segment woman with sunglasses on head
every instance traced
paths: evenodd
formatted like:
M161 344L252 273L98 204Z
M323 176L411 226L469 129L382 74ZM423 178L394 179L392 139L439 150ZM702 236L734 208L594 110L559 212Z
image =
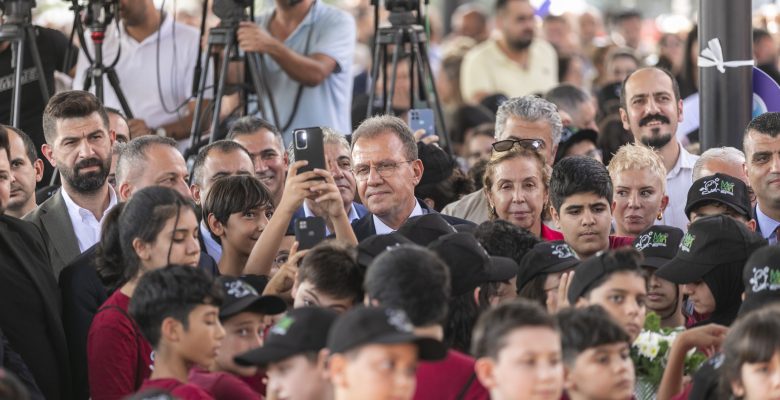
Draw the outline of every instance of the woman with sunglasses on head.
M496 148L486 168L483 189L488 200L489 213L491 220L500 219L506 220L519 227L524 228L543 240L560 240L564 237L559 233L543 225L543 216L548 197L548 193L550 174L549 169L540 153L536 149L525 146L516 140L509 149Z
M198 225L193 205L180 194L172 189L157 186L141 189L125 204L116 223L111 225L112 233L103 237L110 238L111 243L102 243L103 251L99 260L98 273L105 282L115 282L116 289L97 312L90 327L87 342L88 373L91 398L95 400L110 399L119 399L133 393L150 374L153 359L152 348L127 312L130 301L138 281L146 272L174 264L188 265L197 268L200 252L198 237Z

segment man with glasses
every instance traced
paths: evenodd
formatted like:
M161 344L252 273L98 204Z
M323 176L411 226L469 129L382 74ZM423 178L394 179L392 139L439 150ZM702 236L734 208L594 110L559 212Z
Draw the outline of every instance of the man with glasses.
M556 106L548 101L534 96L524 96L508 100L499 107L496 117L495 133L496 141L493 145L494 152L508 151L514 146L521 146L535 150L542 154L548 165L552 166L561 136L563 127L561 119ZM488 220L488 202L483 190L478 190L447 206L442 210L443 214L465 219L478 224Z
M357 184L358 194L369 213L351 224L356 236L359 241L375 234L386 234L396 231L408 218L434 212L423 202L414 197L415 186L420 182L423 172L423 163L418 157L418 150L413 134L404 121L396 117L387 115L367 118L352 135L352 145L353 171ZM445 216L445 220L454 225L469 223L462 219Z

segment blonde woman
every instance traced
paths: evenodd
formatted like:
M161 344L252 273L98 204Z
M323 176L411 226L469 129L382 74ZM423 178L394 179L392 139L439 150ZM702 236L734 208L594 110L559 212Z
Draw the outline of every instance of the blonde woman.
M628 144L621 147L611 160L608 169L614 187L613 204L613 214L616 236L635 237L657 221L663 221L663 212L667 205L669 200L666 194L666 170L660 157L651 149L645 146L632 144Z

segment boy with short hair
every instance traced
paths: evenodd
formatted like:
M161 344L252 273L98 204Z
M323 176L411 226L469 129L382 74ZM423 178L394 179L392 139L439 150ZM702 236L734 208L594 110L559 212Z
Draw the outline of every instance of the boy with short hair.
M564 236L564 240L575 252L580 260L584 260L602 251L631 245L632 237L611 236L613 186L607 168L600 162L587 156L572 156L563 159L555 164L552 172L549 193L551 206L550 211L554 224Z
M478 379L490 392L490 398L494 400L510 400L537 399L559 400L563 391L564 375L560 336L556 320L537 304L523 299L518 300L502 304L488 311L481 316L475 328L472 344L472 354L477 358L475 369Z
M334 400L358 400L392 398L402 400L408 400L413 397L416 380L415 373L419 360L433 361L444 358L447 351L445 346L435 339L415 336L412 326L404 311L380 307L374 308L355 308L344 314L330 329L327 342L330 353L328 360L328 372L334 388Z
M741 180L726 174L717 173L713 175L703 177L693 182L689 190L685 210L686 215L690 221L688 225L703 217L724 214L729 216L744 224L749 230L755 232L756 222L752 215L752 208L747 185Z
M353 247L332 240L321 243L309 250L302 260L293 284L292 295L294 299L294 307L315 306L329 308L337 312L342 313L363 301L363 292L362 285L365 272L363 267L359 266L356 260L356 253Z
M130 302L129 311L139 329L155 350L154 369L150 377L139 388L139 392L152 388L164 389L183 400L213 399L211 395L187 381L189 369L196 365L204 367L211 365L215 359L225 333L219 321L218 316L222 295L218 287L204 271L188 266L170 266L161 269L148 272L141 278Z
M258 368L239 365L234 362L234 357L262 345L262 335L266 326L265 318L270 315L280 314L286 310L286 304L281 298L274 296L260 296L255 288L242 279L223 276L217 279L218 285L223 289L224 297L219 313L219 318L226 332L220 351L211 370L194 368L190 371L189 378L192 383L204 389L218 399L261 399L266 387L261 382L262 376L258 376Z
M619 400L632 400L635 380L634 367L630 354L630 338L599 305L585 308L563 310L557 315L558 323L561 328L561 343L565 373L565 384L566 398L572 400L610 399Z
M568 296L569 303L574 306L580 308L592 305L601 305L627 333L632 341L636 339L643 328L646 314L647 280L644 270L640 266L641 254L633 248L625 248L606 252L583 261L576 269L569 283Z
M267 394L270 397L292 400L328 400L332 398L332 386L325 376L325 349L327 337L324 333L328 331L339 315L329 309L317 307L302 307L290 311L270 329L262 347L255 349L234 358L238 365L265 368L269 379Z
M222 255L218 264L220 274L235 277L242 275L249 256L258 239L268 223L274 211L273 199L263 184L255 176L245 175L236 175L218 179L208 193L203 205L203 215L206 220L210 233L222 247Z

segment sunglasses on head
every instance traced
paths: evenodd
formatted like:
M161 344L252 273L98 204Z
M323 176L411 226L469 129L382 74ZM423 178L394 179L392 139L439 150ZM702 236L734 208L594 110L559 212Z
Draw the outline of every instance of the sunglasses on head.
M503 152L511 150L514 146L519 146L530 150L537 151L544 149L545 145L541 139L516 139L512 138L514 139L509 139L498 141L492 144L494 151L499 152Z

